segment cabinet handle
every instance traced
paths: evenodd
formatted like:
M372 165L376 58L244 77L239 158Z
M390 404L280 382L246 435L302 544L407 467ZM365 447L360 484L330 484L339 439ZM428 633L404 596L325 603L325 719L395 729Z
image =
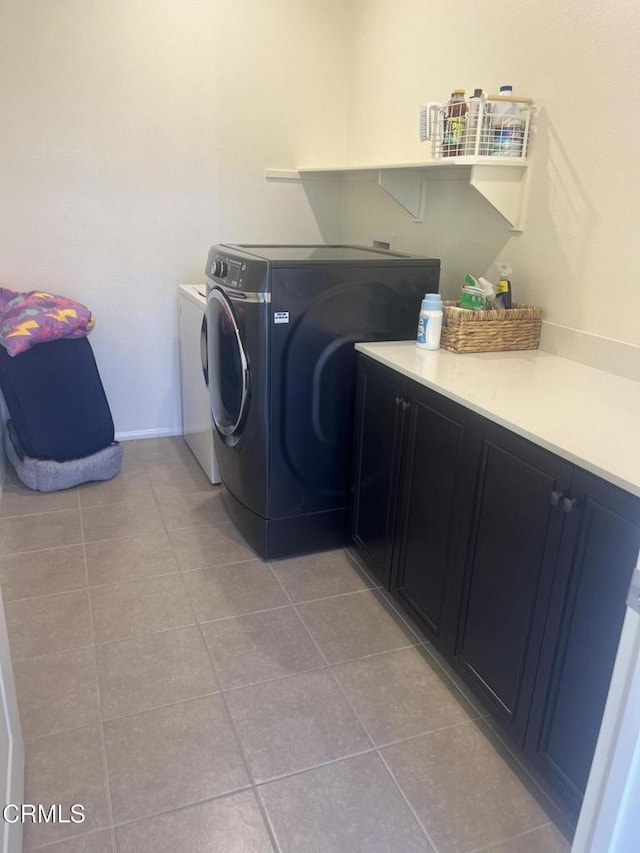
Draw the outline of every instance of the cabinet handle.
M558 506L560 502L564 497L564 493L560 491L552 490L550 497L550 502L552 507Z
M395 404L396 408L400 406L403 401L401 397L399 396L398 395L395 399Z
M578 505L578 500L574 498L564 497L562 504L562 509L565 514L572 512Z
M404 412L406 412L410 407L412 402L404 400L402 403L402 407Z

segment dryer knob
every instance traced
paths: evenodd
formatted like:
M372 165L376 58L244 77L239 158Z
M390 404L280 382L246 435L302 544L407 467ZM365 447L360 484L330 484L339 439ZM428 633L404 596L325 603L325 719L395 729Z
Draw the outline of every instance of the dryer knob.
M226 262L217 258L212 264L211 273L213 277L218 278L222 278L226 277L228 270L228 266Z

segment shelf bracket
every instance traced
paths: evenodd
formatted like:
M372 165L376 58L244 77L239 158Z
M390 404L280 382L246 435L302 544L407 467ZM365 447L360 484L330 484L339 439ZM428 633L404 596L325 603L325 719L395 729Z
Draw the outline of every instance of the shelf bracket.
M529 169L520 165L509 166L501 165L472 165L470 183L507 221L511 226L510 231L521 232L524 228L525 213L528 199L529 179Z
M422 177L418 177L414 171L398 169L387 170L380 169L378 173L378 185L384 190L411 215L415 222L424 222L426 195L426 182Z

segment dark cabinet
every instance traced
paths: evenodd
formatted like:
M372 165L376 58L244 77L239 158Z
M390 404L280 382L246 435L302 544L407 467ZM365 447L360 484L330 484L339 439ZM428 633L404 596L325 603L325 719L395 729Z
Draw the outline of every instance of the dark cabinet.
M483 419L478 419L478 430L480 435L475 492L476 497L463 581L457 632L451 656L455 667L487 702L518 744L523 745L533 687L562 528L563 513L558 501L552 506L552 494L568 491L572 467L557 457L504 429Z
M356 549L369 567L384 585L388 587L391 570L393 535L398 492L399 466L404 409L402 396L406 383L402 376L367 359L360 358L358 364L355 423L351 526L352 536Z
M624 617L627 590L640 546L640 500L489 420L361 355L359 363L352 525L354 547L493 714L530 763L571 808L579 809L592 760Z
M365 563L410 612L436 646L444 653L446 643L451 581L462 550L458 529L466 524L471 506L471 484L464 479L469 451L472 416L468 410L366 358L359 358L357 387L351 524L353 545Z
M399 515L396 528L397 552L391 577L391 592L405 605L436 647L444 654L452 612L452 587L464 546L459 532L467 526L472 504L472 484L468 479L469 456L473 446L471 435L472 416L469 411L436 393L410 381L406 389L406 410L403 437Z
M633 569L640 547L640 500L580 469L575 469L568 499L574 505L566 518L533 699L525 749L537 768L555 787L560 789L568 803L577 810L584 794L608 691L625 612L625 601Z

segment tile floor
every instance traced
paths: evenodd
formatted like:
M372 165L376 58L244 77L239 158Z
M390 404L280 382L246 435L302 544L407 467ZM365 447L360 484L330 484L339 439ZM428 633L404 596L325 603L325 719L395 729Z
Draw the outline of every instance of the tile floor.
M379 588L342 551L271 563L260 562L238 537L223 508L219 489L210 486L181 438L126 443L123 472L112 481L47 495L32 492L10 480L0 501L0 573L26 750L26 803L84 804L85 824L25 826L25 849L59 853L333 853L390 853L475 851L549 853L569 850L562 816L495 737L479 709Z

